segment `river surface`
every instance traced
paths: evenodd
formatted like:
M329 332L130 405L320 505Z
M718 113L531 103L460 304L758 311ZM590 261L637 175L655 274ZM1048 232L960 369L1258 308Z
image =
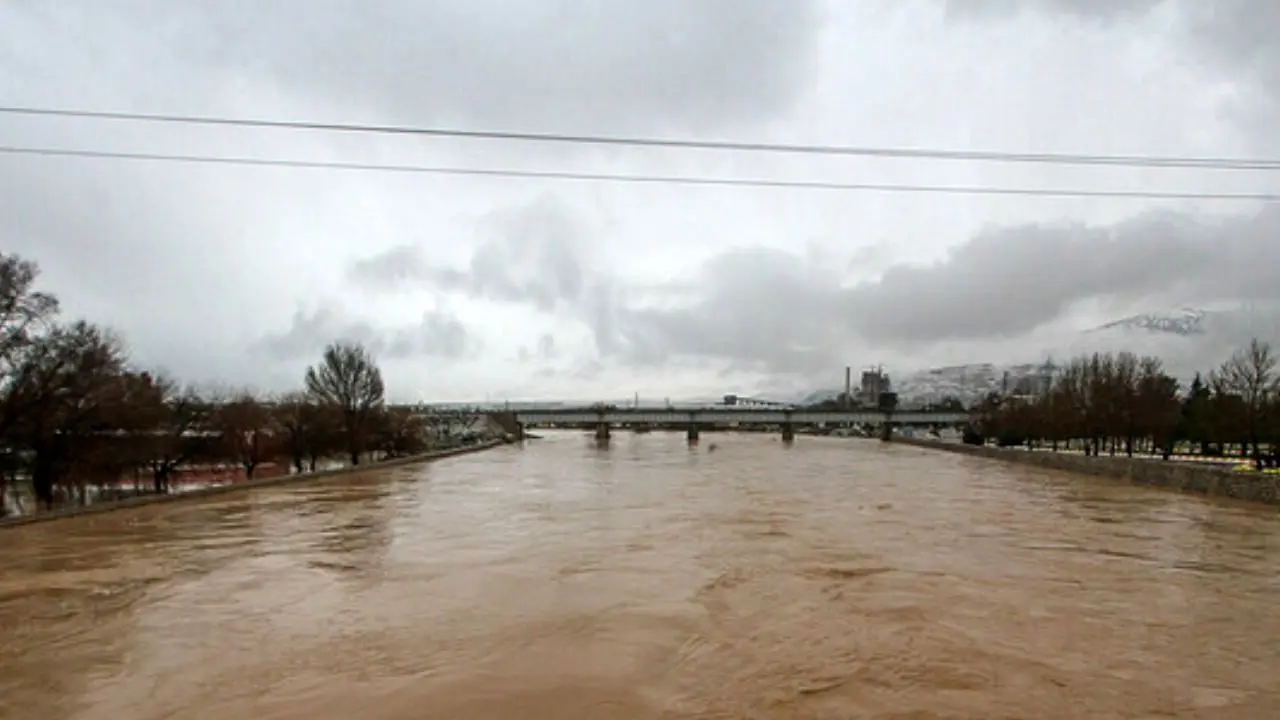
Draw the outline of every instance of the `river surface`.
M1274 508L1242 506L875 441L802 437L790 448L771 436L705 435L694 449L678 434L618 434L606 450L577 432L426 465L0 531L0 717L39 720L354 720L873 719L1280 718L1280 517Z

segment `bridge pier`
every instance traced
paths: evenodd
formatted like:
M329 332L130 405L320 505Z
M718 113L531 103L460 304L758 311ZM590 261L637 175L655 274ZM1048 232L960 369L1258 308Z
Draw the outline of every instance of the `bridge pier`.
M880 426L880 435L879 439L883 442L888 442L892 440L893 430L892 422L883 422Z
M611 409L592 408L536 409L490 414L508 432L515 436L517 422L526 427L553 426L575 427L588 431L595 429L597 437L608 440L613 426L623 427L632 426L638 433L642 427L660 427L670 430L689 430L689 425L697 425L698 431L692 435L697 438L702 428L740 427L745 429L763 426L782 427L783 439L793 440L797 427L820 425L831 427L854 424L877 428L876 433L892 435L897 428L907 426L959 425L969 421L969 414L964 412L945 413L940 412L871 410L823 411L788 408L781 409L719 408Z
M698 425L690 423L687 427L686 435L688 444L693 444L698 443L700 436L700 431Z

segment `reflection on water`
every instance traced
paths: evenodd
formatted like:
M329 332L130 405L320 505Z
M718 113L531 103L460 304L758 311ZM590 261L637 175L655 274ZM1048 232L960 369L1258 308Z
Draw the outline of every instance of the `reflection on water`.
M613 718L1280 718L1280 559L1275 509L1240 506L876 442L804 438L791 447L759 436L716 436L716 452L688 447L678 434L619 435L605 448L576 433L428 465L26 527L0 533L0 717L89 720L126 718L469 719Z

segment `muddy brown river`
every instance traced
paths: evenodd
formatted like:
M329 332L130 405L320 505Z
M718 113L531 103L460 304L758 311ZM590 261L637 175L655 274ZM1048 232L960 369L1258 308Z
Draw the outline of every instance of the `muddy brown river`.
M617 433L607 451L575 432L423 466L0 531L0 717L39 720L398 720L868 719L1280 718L1280 516L1275 509L1236 505L873 441L801 437L791 448L768 436L704 435L701 448L687 448L683 435Z

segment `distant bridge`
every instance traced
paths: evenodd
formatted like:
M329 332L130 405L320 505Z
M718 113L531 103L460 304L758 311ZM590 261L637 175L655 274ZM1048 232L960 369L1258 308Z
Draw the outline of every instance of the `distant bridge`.
M598 438L608 438L611 426L641 426L686 429L690 440L696 439L701 428L765 425L781 426L783 438L792 438L797 426L877 425L886 428L894 426L955 426L969 421L968 413L912 411L886 413L881 411L815 411L798 409L742 408L717 407L713 408L626 409L608 408L586 408L534 409L513 411L512 415L521 428L544 426L566 426L595 427Z
M764 408L783 409L796 407L793 403L786 403L773 401L761 398L749 397L734 395L730 395L725 397L725 402L716 404L715 407L720 408Z

